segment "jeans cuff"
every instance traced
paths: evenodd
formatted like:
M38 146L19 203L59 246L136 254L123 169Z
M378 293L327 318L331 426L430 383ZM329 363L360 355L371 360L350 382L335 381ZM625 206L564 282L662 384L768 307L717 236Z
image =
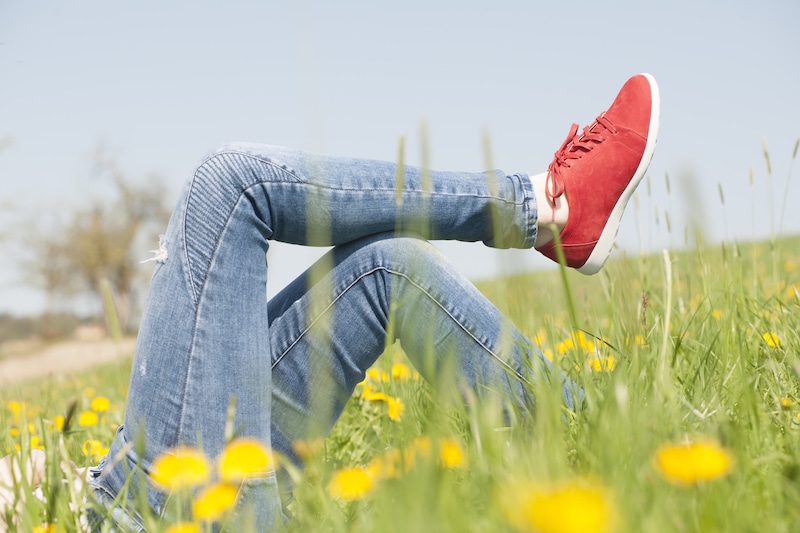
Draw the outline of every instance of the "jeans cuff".
M523 214L525 218L525 239L523 247L526 249L533 248L538 231L538 206L531 179L529 175L525 173L514 174L519 181L524 195L522 204Z

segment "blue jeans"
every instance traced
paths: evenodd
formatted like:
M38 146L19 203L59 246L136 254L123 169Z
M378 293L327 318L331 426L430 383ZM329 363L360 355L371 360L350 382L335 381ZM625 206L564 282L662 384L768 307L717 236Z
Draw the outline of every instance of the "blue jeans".
M222 451L229 404L234 397L236 434L254 436L293 459L292 442L329 432L356 386L388 343L396 339L422 376L436 383L437 373L446 372L456 384L480 394L492 389L511 402L530 403L525 382L530 382L544 357L516 327L424 239L482 241L489 246L531 248L537 233L537 207L530 181L525 174L442 172L405 167L399 192L397 164L322 156L284 148L251 144L226 144L197 167L173 213L153 275L135 353L124 425L119 429L105 462L95 469L91 483L99 497L108 502L119 494L130 471L134 487L144 482L153 459L177 444L199 445L210 458ZM321 261L269 301L266 297L267 253L270 240L299 244L335 246ZM275 474L247 481L239 498L255 505L259 530L267 530L283 518ZM162 512L167 496L147 484L147 497L155 512ZM570 407L573 401L565 384L565 399Z

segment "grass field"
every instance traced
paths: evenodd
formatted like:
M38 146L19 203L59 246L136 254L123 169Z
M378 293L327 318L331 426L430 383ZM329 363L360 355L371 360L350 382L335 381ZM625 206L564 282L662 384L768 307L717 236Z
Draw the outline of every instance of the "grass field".
M798 531L800 512L800 237L748 245L711 245L689 252L627 258L618 253L599 275L588 278L569 272L543 272L484 283L479 287L569 375L584 388L584 405L575 412L563 408L558 384L538 384L536 419L506 425L499 405L456 405L432 393L409 365L398 346L389 347L352 398L336 428L324 442L297 443L308 461L304 472L290 471L296 482L291 531L528 531L555 532L646 531ZM71 378L26 384L0 390L0 454L42 447L51 460L67 457L79 465L94 464L123 418L129 361ZM0 519L25 531L76 531L79 514L68 505L82 497L70 490L57 490L62 474L51 468L43 484L48 503L31 498ZM172 523L158 523L155 530L179 529ZM65 430L64 417L72 405L75 411Z

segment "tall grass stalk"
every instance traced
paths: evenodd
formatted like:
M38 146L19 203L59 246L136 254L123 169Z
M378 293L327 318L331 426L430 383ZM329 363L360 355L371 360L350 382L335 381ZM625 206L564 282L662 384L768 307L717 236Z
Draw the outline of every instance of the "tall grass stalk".
M788 200L793 168L800 146L800 138L798 138L795 143L791 157L784 190L783 199L779 221L780 221L779 230L779 234L783 234L783 224L785 220L786 209Z
M662 252L664 271L664 314L662 328L663 328L661 346L658 359L657 376L658 387L659 391L664 398L669 400L673 396L672 392L673 386L671 378L671 373L669 370L671 366L668 362L668 354L671 350L672 346L671 339L671 324L673 289L672 262L668 250L664 249Z
M103 298L104 309L111 336L115 343L119 343L122 337L122 330L118 315L111 285L108 279L104 278L101 282L101 291Z

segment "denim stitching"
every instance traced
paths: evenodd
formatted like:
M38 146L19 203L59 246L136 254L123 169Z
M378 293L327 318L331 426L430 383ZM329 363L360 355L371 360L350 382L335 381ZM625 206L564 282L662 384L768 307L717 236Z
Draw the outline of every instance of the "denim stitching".
M183 251L187 274L189 278L189 285L195 306L195 315L192 329L190 350L188 356L188 361L181 393L182 402L177 427L177 437L183 434L184 410L185 400L188 393L189 380L193 367L195 343L199 317L201 295L207 280L207 274L215 259L219 248L221 237L228 225L231 216L240 202L243 195L253 187L264 184L270 180L262 180L241 189L235 199L226 217L219 233L216 237L214 245L205 268L205 277L199 291L196 287L195 278L192 268L192 263L189 253L189 245L187 237L187 219L190 207L190 201L195 189L195 182L202 167L213 160L224 159L231 155L238 155L251 159L257 160L272 167L278 173L285 173L290 175L301 183L295 174L287 168L270 161L264 161L260 159L238 151L223 151L208 158L199 165L192 178L187 195L186 204L183 215L182 235L184 246ZM278 181L272 181L271 183L285 183Z
M415 191L405 189L401 192L408 193L414 192L426 195L431 195L435 192L439 196L467 196L476 198L496 200L509 205L520 206L524 204L527 199L524 194L521 201L514 201L492 194L480 195L457 193L452 193L444 191L427 191L423 190ZM283 171L291 175L301 184L312 185L321 189L337 191L367 191L396 192L395 188L348 188L339 186L335 187L319 184L311 184L302 176L291 169L279 165ZM234 154L243 156L273 166L277 165L277 163L267 158L239 150L226 150L220 154L209 157L206 161L214 158L218 155ZM505 175L506 178L511 178L512 176Z
M379 271L384 271L390 274L402 277L419 290L445 312L451 320L455 323L474 340L474 342L487 352L502 366L511 372L524 383L531 384L525 377L507 363L468 329L443 305L427 290L404 273L389 268L384 266L377 266L363 273L356 278L339 293L309 324L275 361L272 365L273 370L289 352L332 307L340 299L362 279Z
M183 216L182 236L184 244L184 255L190 281L190 286L195 304L199 302L202 286L198 289L193 270L192 272L193 261L190 256L187 234L188 220L192 199L196 190L201 169L207 168L211 162L220 161L220 166L225 170L231 171L232 162L226 160L233 156L240 156L246 159L254 160L269 166L275 171L276 175L282 174L290 176L296 180L290 183L306 183L287 167L272 161L263 159L243 152L230 150L217 153L203 161L195 171L190 184ZM232 201L231 208L225 216L221 231L216 235L214 244L210 251L208 263L205 268L206 273L216 254L221 236L232 214L242 195L253 187L267 183L281 184L287 182L267 179L260 179L241 188ZM239 173L231 172L238 175Z

